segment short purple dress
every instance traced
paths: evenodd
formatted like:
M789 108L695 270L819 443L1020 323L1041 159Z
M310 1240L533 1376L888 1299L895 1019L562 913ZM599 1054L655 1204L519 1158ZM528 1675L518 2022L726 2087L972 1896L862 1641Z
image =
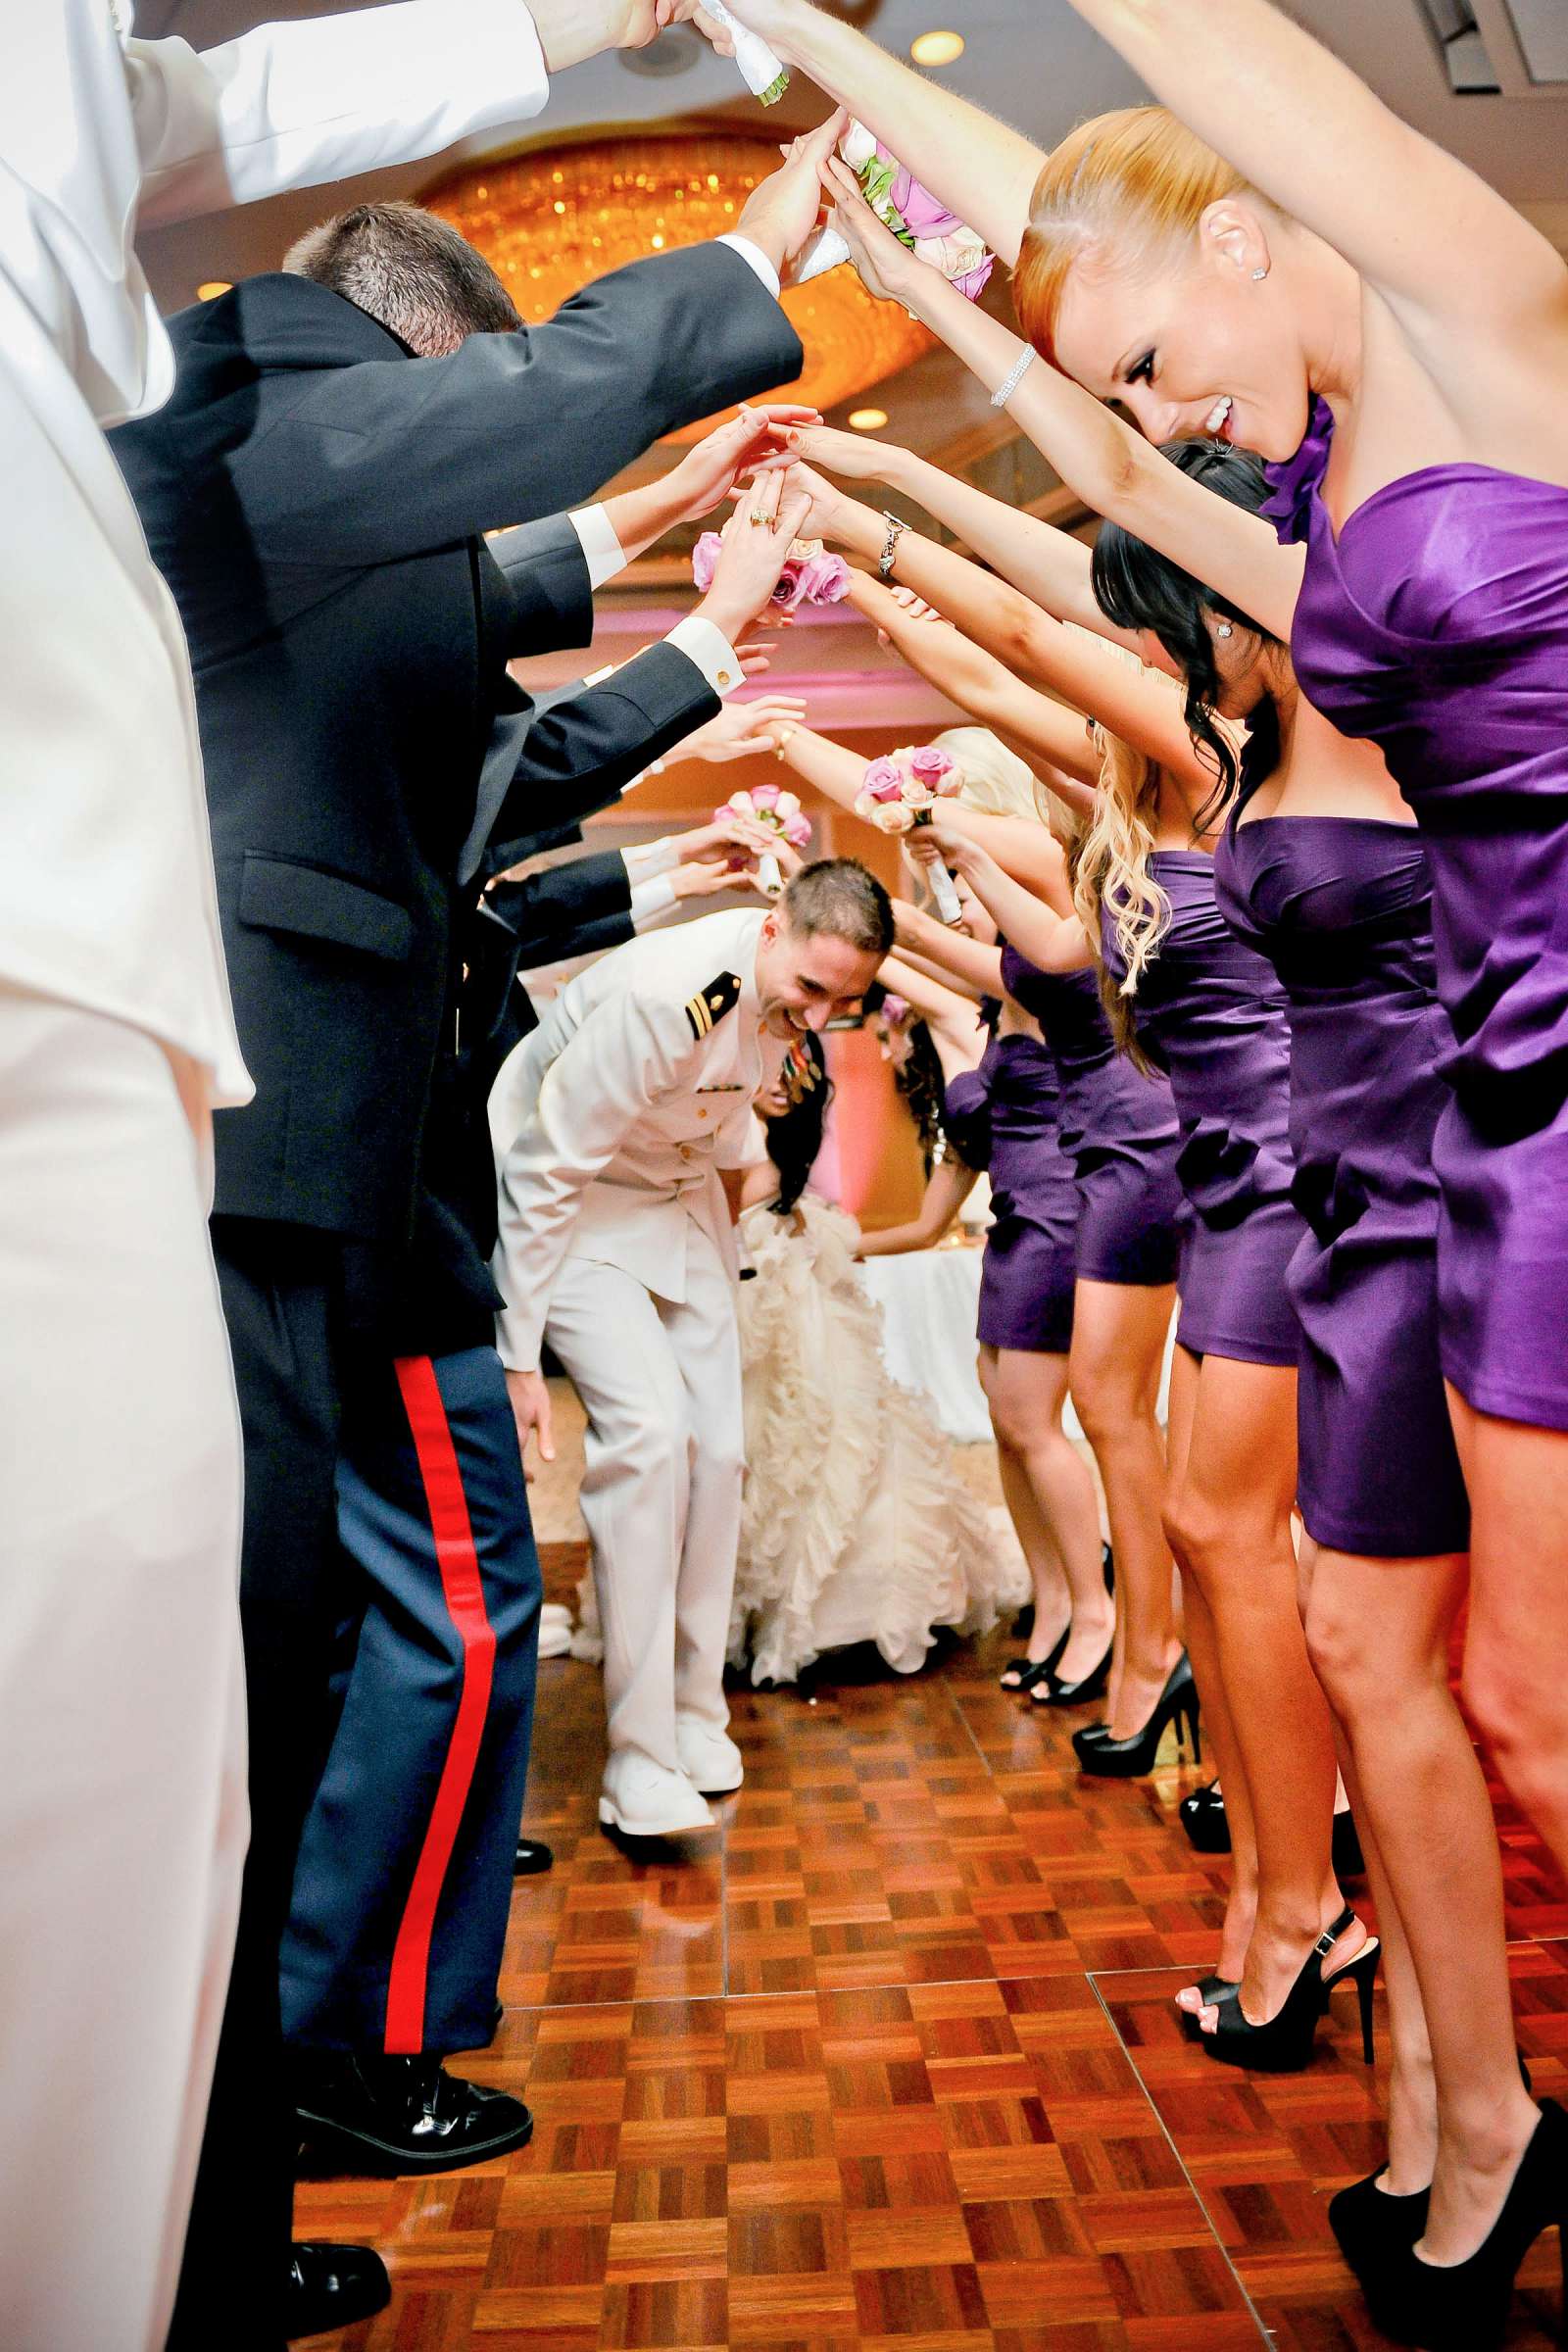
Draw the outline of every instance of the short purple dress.
M1058 1143L1059 1088L1054 1056L1040 1041L1024 1032L1002 1036L994 1032L978 1069L953 1079L946 1089L945 1124L951 1142L967 1165L989 1172L994 1222L987 1236L982 1270L977 1336L982 1345L1027 1352L1067 1353L1072 1336L1078 1195L1071 1164Z
M1437 986L1456 1039L1443 1069L1452 1093L1436 1129L1433 1155L1442 1194L1438 1246L1442 1364L1448 1379L1478 1411L1546 1427L1568 1430L1568 488L1468 463L1428 466L1389 484L1348 516L1337 542L1320 495L1334 429L1330 411L1316 400L1306 440L1292 462L1268 468L1275 490L1266 510L1285 540L1309 546L1291 648L1301 688L1341 731L1378 743L1424 834L1433 881Z
M1447 1096L1438 1066L1452 1038L1435 994L1430 877L1419 833L1382 820L1307 815L1232 821L1215 854L1218 906L1237 935L1269 958L1289 997L1294 1197L1307 1227L1290 1264L1288 1284L1302 1333L1298 1398L1298 1496L1306 1531L1317 1543L1367 1557L1434 1555L1467 1549L1469 1515L1439 1362L1437 1281L1438 1185L1431 1165L1432 1136Z
M1141 1071L1116 1050L1094 972L1049 975L1008 945L1003 946L1002 980L1009 995L1039 1022L1055 1063L1060 1084L1059 1142L1074 1165L1079 1197L1075 1266L1079 1279L1130 1287L1159 1287L1176 1281L1183 1227L1183 1200L1176 1165L1180 1135L1168 1081Z
M1168 1074L1182 1139L1176 1170L1193 1211L1181 1266L1178 1340L1192 1354L1294 1368L1299 1353L1299 1332L1287 1288L1287 1270L1304 1229L1291 1198L1294 1171L1289 1133L1289 1038L1287 999L1269 963L1229 929L1216 905L1213 858L1204 852L1156 851L1150 871L1169 902L1172 916L1132 1001L1140 1044L1150 1059ZM1113 978L1125 977L1110 917L1102 911L1102 951Z

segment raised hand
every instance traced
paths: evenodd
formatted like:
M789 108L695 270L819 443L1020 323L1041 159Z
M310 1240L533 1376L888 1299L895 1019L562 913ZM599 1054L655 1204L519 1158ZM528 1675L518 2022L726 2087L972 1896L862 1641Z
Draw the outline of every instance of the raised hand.
M752 466L767 452L779 449L786 433L820 422L819 411L799 404L775 403L754 407L742 405L736 416L717 427L684 457L668 477L668 486L679 501L679 518L689 519L707 514L721 504Z
M713 580L699 610L735 645L769 601L810 504L808 493L788 473L773 472L757 478L741 496L723 531Z
M800 0L727 0L732 15L750 29L758 33L787 61L792 58L791 35L803 17L810 13ZM679 20L692 22L720 55L733 55L732 35L702 9L701 0L672 0Z
M848 116L840 109L816 129L792 141L781 168L754 189L735 223L735 233L747 238L768 256L784 281L817 227L822 202L822 170L847 126Z
M849 247L851 260L868 292L879 299L900 301L913 310L918 307L913 297L923 281L942 284L940 273L929 264L918 260L877 218L865 201L856 175L836 153L824 158L820 182L833 206L831 220Z
M712 764L769 753L775 749L774 727L802 722L808 707L802 699L766 694L746 703L727 703L718 715L684 740L668 759L698 759Z
M772 436L775 449L765 462L774 466L797 461L846 479L875 481L886 478L882 469L888 453L875 437L833 428L822 423L818 417L797 421L781 420Z

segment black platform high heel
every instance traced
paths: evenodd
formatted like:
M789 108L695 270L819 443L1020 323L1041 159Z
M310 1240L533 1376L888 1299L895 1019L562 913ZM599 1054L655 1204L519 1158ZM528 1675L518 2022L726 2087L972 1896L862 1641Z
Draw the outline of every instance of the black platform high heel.
M1348 1962L1324 1979L1320 1965L1356 1917L1348 1906L1315 1942L1276 2017L1256 2026L1247 2019L1239 1998L1219 2008L1215 2032L1202 2036L1208 2055L1219 2062L1258 2072L1289 2073L1303 2071L1313 2055L1317 2023L1327 2011L1331 1992L1347 1982L1354 1984L1358 1998L1364 2061L1373 2063L1373 1999L1381 1947L1375 1936Z
M1365 2284L1372 2315L1385 2333L1397 2333L1396 2314L1385 2313L1383 2297L1392 2254L1413 2246L1425 2232L1430 2212L1431 2188L1399 2195L1377 2187L1388 2167L1382 2167L1339 2192L1329 2201L1328 2219L1347 2265ZM1529 2066L1522 2052L1517 2055L1520 2077L1527 2093L1533 2088ZM1385 2325L1386 2318L1396 2320L1396 2326Z
M1166 1726L1175 1724L1179 1743L1190 1737L1195 1761L1201 1762L1198 1691L1189 1657L1184 1651L1171 1671L1149 1718L1140 1733L1123 1740L1112 1739L1104 1727L1089 1727L1073 1735L1073 1745L1082 1773L1097 1777L1136 1777L1152 1772Z
M1463 2263L1440 2268L1422 2261L1414 2247L1394 2246L1376 2274L1363 2273L1362 2283L1386 2329L1425 2352L1496 2352L1503 2343L1517 2272L1538 2236L1554 2225L1563 2231L1562 2261L1565 2297L1568 2293L1568 2116L1554 2100L1544 2098L1537 2126L1494 2228L1477 2252Z

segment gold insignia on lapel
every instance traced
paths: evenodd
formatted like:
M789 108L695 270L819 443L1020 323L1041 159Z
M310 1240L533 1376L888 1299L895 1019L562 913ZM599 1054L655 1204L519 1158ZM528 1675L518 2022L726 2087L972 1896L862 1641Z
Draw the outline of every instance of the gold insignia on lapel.
M695 1039L700 1041L738 1004L742 986L741 978L732 972L722 972L689 1000L684 1009Z

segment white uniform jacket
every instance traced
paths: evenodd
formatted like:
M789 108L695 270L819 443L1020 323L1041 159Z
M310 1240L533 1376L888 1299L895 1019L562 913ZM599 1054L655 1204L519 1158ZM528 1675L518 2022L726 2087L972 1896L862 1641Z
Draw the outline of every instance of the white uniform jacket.
M622 1267L657 1297L678 1303L686 1298L687 1251L693 1220L707 1232L733 1272L736 1247L717 1170L745 1163L754 1098L786 1050L760 1030L755 967L762 911L715 914L626 943L566 985L503 1067L490 1101L500 1183L499 1239L493 1270L508 1307L498 1319L498 1348L508 1369L537 1369L554 1281L568 1254Z
M215 1073L215 1101L249 1099L222 968L189 665L180 625L100 427L158 408L172 389L172 353L131 247L137 227L434 153L470 132L536 114L549 89L539 42L523 0L417 0L336 18L270 25L200 56L183 41L122 38L129 0L29 0L9 11L0 96L0 980L120 1018L189 1054Z

